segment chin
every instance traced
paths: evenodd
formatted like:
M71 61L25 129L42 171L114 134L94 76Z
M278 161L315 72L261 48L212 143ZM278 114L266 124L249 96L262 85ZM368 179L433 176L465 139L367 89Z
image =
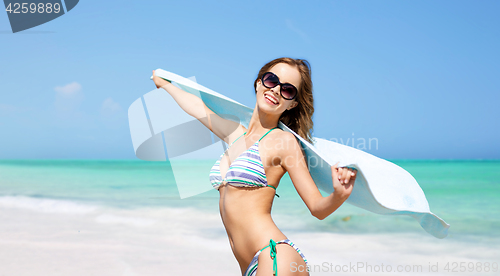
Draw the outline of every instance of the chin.
M275 107L271 106L265 102L263 103L257 103L258 107L260 111L270 115L282 116L281 115L284 111L283 109L282 111L279 105Z

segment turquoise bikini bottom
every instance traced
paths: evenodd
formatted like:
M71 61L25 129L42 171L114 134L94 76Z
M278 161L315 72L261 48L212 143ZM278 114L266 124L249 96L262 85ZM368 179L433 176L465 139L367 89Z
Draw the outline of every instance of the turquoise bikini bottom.
M272 260L273 258L273 275L279 275L277 274L276 245L279 244L287 244L294 248L300 255L303 259L307 266L307 261L305 257L301 252L300 250L294 243L287 239L277 242L276 242L272 239L271 238L269 245L263 248L256 253L249 265L244 274L244 276L255 276L257 271L258 263L258 258L261 252L268 247L270 247L270 256Z

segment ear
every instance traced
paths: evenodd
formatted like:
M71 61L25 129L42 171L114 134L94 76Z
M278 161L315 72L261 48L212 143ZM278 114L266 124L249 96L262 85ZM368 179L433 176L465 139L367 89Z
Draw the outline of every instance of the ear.
M294 108L298 105L298 102L294 100L294 101L291 105L287 110L290 110Z

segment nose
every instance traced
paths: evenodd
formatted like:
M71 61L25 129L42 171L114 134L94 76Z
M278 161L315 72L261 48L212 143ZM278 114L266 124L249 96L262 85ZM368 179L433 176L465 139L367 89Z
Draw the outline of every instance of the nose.
M273 93L276 96L280 96L280 92L281 86L279 83L278 85L270 89Z

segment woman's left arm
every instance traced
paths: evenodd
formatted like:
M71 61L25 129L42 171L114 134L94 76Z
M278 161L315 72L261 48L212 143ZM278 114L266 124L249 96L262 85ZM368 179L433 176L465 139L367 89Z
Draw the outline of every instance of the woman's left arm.
M327 217L343 204L352 192L353 185L356 177L356 173L345 168L337 168L337 164L331 167L332 171L333 184L334 192L327 197L323 197L314 182L310 174L301 148L297 140L293 134L289 133L283 133L286 146L280 151L281 165L288 173L299 195L305 203L312 215L321 220Z

